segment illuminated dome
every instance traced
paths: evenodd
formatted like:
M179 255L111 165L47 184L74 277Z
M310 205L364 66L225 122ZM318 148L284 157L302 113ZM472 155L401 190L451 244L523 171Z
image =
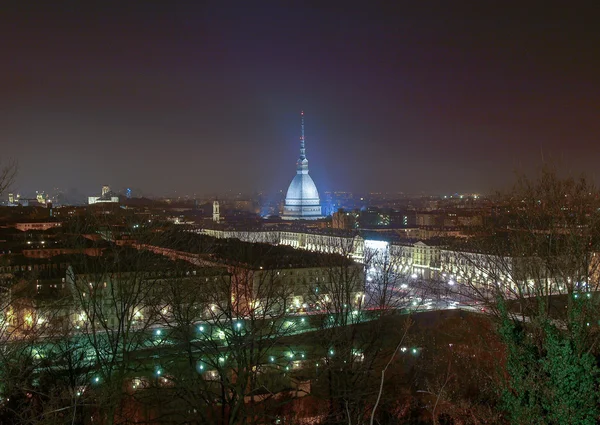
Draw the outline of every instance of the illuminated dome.
M308 161L305 154L304 129L304 118L302 112L302 132L301 139L300 157L297 162L297 173L290 184L286 196L283 215L282 218L287 220L304 219L317 219L322 218L321 211L321 206L318 191L314 182L308 173Z
M301 201L300 205L318 205L320 201L318 192L314 182L308 174L297 174L291 182L286 195L286 201L292 201L294 200Z

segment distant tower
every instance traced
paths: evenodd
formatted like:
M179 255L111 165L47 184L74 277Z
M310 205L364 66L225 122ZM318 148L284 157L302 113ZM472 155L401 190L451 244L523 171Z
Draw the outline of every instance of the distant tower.
M9 203L13 204L15 200L14 194L13 193L9 193L8 196Z
M221 222L220 221L220 208L219 203L216 199L213 203L213 221L217 223Z
M306 156L304 130L304 114L302 111L301 119L300 156L296 163L296 174L289 186L286 195L282 219L286 220L307 219L318 219L322 218L321 204L318 191L314 182L309 174L308 165L308 161Z
M109 191L110 193L110 187L107 185L103 185L102 188L101 196L105 196Z

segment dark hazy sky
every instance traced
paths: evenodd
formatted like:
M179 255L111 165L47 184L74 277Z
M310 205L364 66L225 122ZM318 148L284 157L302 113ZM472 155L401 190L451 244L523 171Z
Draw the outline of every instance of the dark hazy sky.
M600 15L590 7L596 2L508 1L345 1L199 1L87 2L32 2L12 2L18 6L3 5L0 14L0 156L18 159L20 166L17 187L23 191L59 187L97 193L102 185L141 188L153 194L269 190L285 188L293 176L298 153L299 111L305 110L307 151L312 175L319 189L428 192L485 191L510 182L515 169L524 170L539 166L542 154L573 172L585 171L600 178Z

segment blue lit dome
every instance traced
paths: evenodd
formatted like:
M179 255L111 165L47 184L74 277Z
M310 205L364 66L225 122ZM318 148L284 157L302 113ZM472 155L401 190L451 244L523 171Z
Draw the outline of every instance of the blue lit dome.
M286 195L286 205L312 205L310 206L320 205L320 198L315 184L309 174L297 174L291 182Z
M309 174L297 174L291 182L286 195L283 219L308 219L321 218L321 208L319 195L315 184Z
M322 218L320 200L318 191L314 182L308 173L308 161L305 154L304 131L304 119L302 114L302 134L301 139L300 157L297 162L297 173L290 184L286 196L284 210L282 218L287 220L302 219L315 219Z

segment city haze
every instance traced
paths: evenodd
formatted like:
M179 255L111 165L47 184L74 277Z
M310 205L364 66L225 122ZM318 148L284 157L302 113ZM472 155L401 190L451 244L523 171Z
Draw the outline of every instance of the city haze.
M319 1L283 6L279 1L245 5L239 2L203 2L203 6L171 1L160 6L133 2L126 6L63 3L35 8L20 6L5 7L0 20L3 60L0 72L2 158L18 159L20 168L15 188L22 191L74 188L85 194L96 194L104 183L116 188L138 187L151 194L275 191L286 188L293 176L299 147L300 110L306 114L306 146L312 175L320 191L330 190L451 193L488 191L510 182L514 170L526 171L546 160L559 161L566 171L594 173L600 151L598 110L600 58L596 11L552 6L551 2L476 4L461 1L390 5L386 2L323 6Z

